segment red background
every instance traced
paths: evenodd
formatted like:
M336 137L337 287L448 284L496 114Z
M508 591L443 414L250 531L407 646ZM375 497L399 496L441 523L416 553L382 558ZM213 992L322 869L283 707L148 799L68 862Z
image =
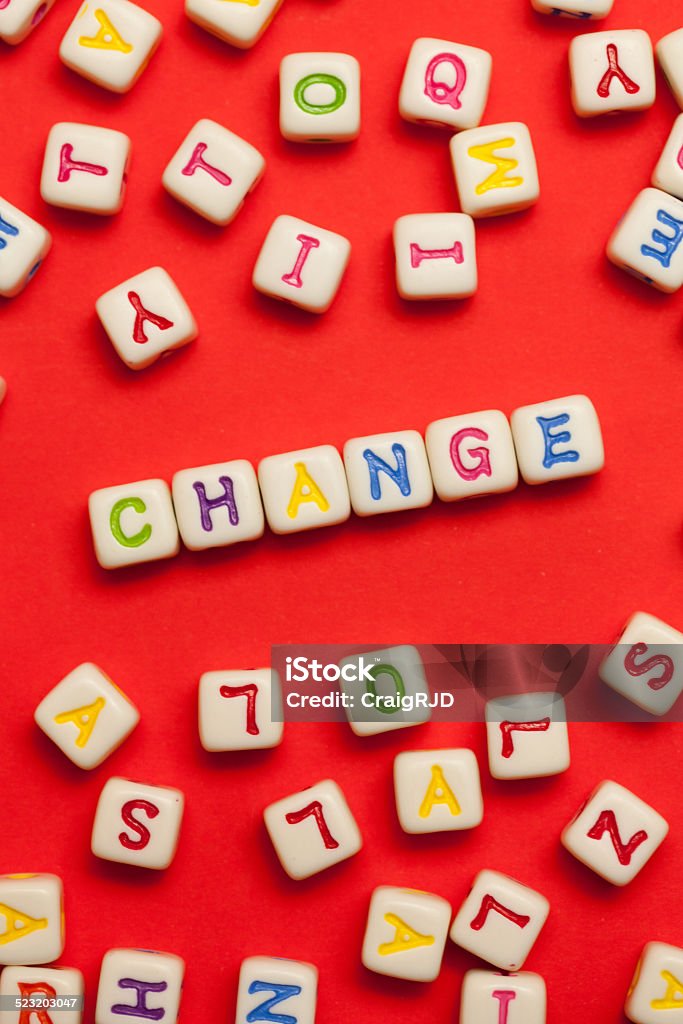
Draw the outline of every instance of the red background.
M546 893L554 910L526 965L547 977L555 1024L622 1022L621 1005L641 943L652 938L683 944L678 908L683 839L677 827L683 735L677 726L573 726L573 766L565 778L505 786L486 777L482 726L432 725L392 738L357 740L344 725L290 727L279 750L258 756L207 755L198 745L194 699L202 671L267 663L273 642L610 641L628 615L640 607L682 628L680 479L681 307L607 264L603 245L620 215L647 180L678 109L660 77L657 104L647 113L584 122L571 111L566 54L570 37L587 26L535 16L526 0L463 2L288 0L256 49L238 53L185 21L180 0L145 0L166 27L160 50L131 94L119 98L67 72L56 57L59 42L78 5L62 0L26 44L0 52L2 92L1 192L53 231L55 248L24 295L1 305L1 371L10 389L0 413L0 531L3 569L0 803L3 829L0 871L57 871L67 884L67 944L63 960L86 971L90 1022L100 956L114 944L171 950L187 958L184 1020L232 1019L238 964L244 955L267 953L310 959L321 968L319 1020L453 1020L462 972L476 962L449 943L441 976L432 986L410 985L365 973L358 957L369 893L380 882L434 890L459 904L479 867L499 868ZM85 502L92 489L237 457L250 458L394 428L423 427L438 417L492 407L504 409L578 391L592 397L603 423L607 462L600 477L364 521L294 537L280 537L112 574L99 569L92 553ZM539 164L542 198L532 211L478 224L480 292L462 304L406 305L395 292L390 232L394 218L404 213L458 209L444 131L406 125L396 114L398 88L409 45L420 34L448 38L490 49L495 66L485 121L522 120L530 126ZM606 886L562 851L557 834L595 782L610 775L653 803L675 826L661 851L627 891ZM102 665L141 707L143 723L119 752L90 776L73 767L31 724L38 699L78 662L91 659ZM400 832L392 805L391 760L400 748L472 744L482 762L487 815L480 829L458 836L408 837ZM266 177L228 230L214 228L171 200L160 188L160 172L197 118L212 117L253 142L267 157ZM125 130L133 139L133 164L125 208L118 217L103 220L46 207L37 192L45 137L56 120L82 121ZM111 773L184 788L188 801L180 848L172 868L160 875L99 863L88 852L89 831L99 790ZM360 58L363 76L363 133L353 144L318 148L285 143L278 134L277 66L287 51L345 50ZM94 300L109 287L158 262L174 276L198 318L202 336L186 350L136 375L121 364L95 319ZM320 319L274 303L251 290L250 271L272 218L285 211L342 233L353 241L352 262L334 308ZM277 864L259 817L265 803L329 775L343 786L365 836L366 848L357 858L306 883L289 882ZM608 27L647 29L655 40L681 23L679 3L617 0Z

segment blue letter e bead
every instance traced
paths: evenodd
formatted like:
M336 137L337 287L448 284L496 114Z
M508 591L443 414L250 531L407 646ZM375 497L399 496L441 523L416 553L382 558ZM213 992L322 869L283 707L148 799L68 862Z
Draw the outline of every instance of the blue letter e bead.
M679 220L666 210L660 209L657 212L657 221L666 227L670 233L666 235L656 227L652 233L652 241L663 248L659 249L651 245L641 245L641 253L656 260L666 269L670 268L671 260L683 239L683 221Z
M554 445L565 444L571 441L571 435L569 431L553 432L554 428L558 428L569 422L570 416L564 413L553 417L536 416L536 419L543 433L545 448L543 463L544 468L549 469L558 463L567 462L577 462L580 457L579 453L572 449L562 452L554 452Z
M395 469L370 449L364 450L363 455L368 464L370 474L371 494L373 499L379 501L381 497L381 485L379 479L379 473L384 472L398 487L402 495L408 497L411 493L411 487L408 475L406 461L406 452L403 445L396 443L391 446L397 464Z
M273 1007L293 996L299 995L302 990L301 986L271 983L255 980L249 986L248 993L253 994L257 992L269 991L274 993L273 997L260 1004L248 1013L246 1017L247 1024L253 1024L261 1021L273 1024L297 1024L297 1018L289 1014L271 1013Z

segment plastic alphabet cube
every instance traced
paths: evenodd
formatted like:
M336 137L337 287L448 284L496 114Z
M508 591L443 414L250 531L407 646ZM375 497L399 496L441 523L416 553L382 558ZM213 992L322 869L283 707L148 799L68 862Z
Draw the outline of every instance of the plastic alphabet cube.
M475 754L470 749L449 749L405 751L397 755L394 762L394 785L397 813L402 828L406 833L417 834L470 829L479 825L483 819L484 810L478 763Z
M95 3L86 0L80 8L62 40L59 51L60 58L67 67L104 88L117 93L124 93L130 90L147 66L161 39L162 26L160 21L142 8L128 0L99 0Z
M3 402L7 392L7 386L6 382L4 378L0 377L0 405Z
M564 698L555 693L532 692L493 699L486 703L485 714L490 775L497 779L523 779L549 776L565 772L571 763Z
M211 222L221 226L229 224L241 209L247 196L259 182L265 169L265 160L258 150L239 136L211 119L201 119L193 127L167 166L162 177L162 185L174 198ZM239 5L242 0L225 0L225 6Z
M675 120L660 157L654 169L651 180L654 187L670 194L679 199L683 199L683 113Z
M450 144L451 158L462 212L475 218L499 215L526 209L538 201L540 190L536 161L530 134L526 124L510 122L471 128L452 137Z
M280 65L280 131L284 138L297 142L340 142L351 141L359 135L361 119L360 100L360 66L355 57L343 53L321 52L291 53L284 57Z
M82 973L78 969L62 967L53 968L39 967L12 966L4 969L0 977L0 1001L3 1024L30 1024L31 1020L49 1022L56 1020L61 1024L81 1024L83 1015L84 981ZM32 1013L29 1009L32 1002L36 1007Z
M275 16L282 0L204 0L185 0L185 13L189 19L213 35L237 47L245 49L254 46Z
M34 714L35 721L45 734L80 768L91 769L102 763L128 736L139 722L140 716L138 709L105 673L93 663L85 663L78 666L58 683L39 704Z
M51 874L18 874L0 876L0 965L30 965L51 963L62 955L64 944L63 888L61 878Z
M534 485L572 477L596 474L604 467L604 449L600 425L596 411L590 399L584 395L573 395L518 408L512 413L510 422L520 471L526 483Z
M661 1024L668 1021L672 1024L679 1024L683 1017L683 949L663 942L652 941L647 943L642 950L626 1000L624 1011L629 1020L637 1024Z
M313 964L276 957L262 956L253 956L242 961L239 978L235 1024L249 1024L256 1021L294 1021L298 1024L314 1024L317 999L318 971Z
M95 1024L118 1024L127 1019L161 1021L165 1024L177 1024L185 967L183 959L176 955L146 950L118 948L110 950L104 955L100 973L95 1014Z
M204 672L199 681L199 733L202 746L207 751L249 750L271 748L281 744L283 731L281 686L278 674L269 668L241 670Z
M532 948L548 916L550 905L543 895L497 871L483 870L476 877L469 893L455 917L450 933L451 939L459 946L505 971L516 971L521 968Z
M652 615L638 611L629 620L617 643L603 661L599 669L599 676L606 684L646 712L655 715L663 715L670 711L683 690L683 634Z
M399 95L399 113L406 121L444 126L455 130L472 128L480 124L488 97L492 63L491 54L482 49L433 38L417 38L411 47Z
M343 456L352 507L357 516L366 516L426 507L433 501L433 485L423 438L416 430L405 430L351 439L344 444Z
M429 424L426 431L425 442L436 493L442 501L454 501L487 494L511 491L518 486L518 466L509 422L504 414L497 410L488 410L439 419Z
M580 35L572 38L569 49L572 106L579 117L589 117L616 111L647 109L654 104L656 87L652 44L647 32L639 29L607 31Z
M89 498L89 516L97 560L103 568L112 569L127 565L172 557L179 552L179 537L169 488L164 480L151 479L129 484L105 488L92 492Z
M189 550L196 551L258 539L264 534L264 515L256 473L251 463L245 460L235 460L229 462L183 470L175 473L172 483L172 496L179 530L184 544Z
M51 205L105 215L117 214L123 206L132 141L124 133L90 125L64 122L53 125L48 135L42 171L40 189L43 200Z
M0 39L9 44L15 45L23 41L43 19L56 0L6 0L0 8Z
M683 28L679 28L660 39L655 46L655 52L665 78L679 106L683 109Z
M366 929L362 949L362 963L368 969L376 973L413 981L433 982L439 974L452 913L451 905L442 897L426 892L389 886L380 886L374 890L370 902Z
M253 271L252 282L255 289L273 298L287 302L314 313L323 313L330 307L338 291L350 258L351 244L343 236L288 215L280 215L273 223L263 244Z
M358 853L362 846L361 834L340 787L333 780L325 780L302 791L286 797L266 807L264 811L264 822L280 863L291 879L300 880L322 871Z
M352 731L359 736L371 736L424 723L431 718L430 701L431 697L419 651L411 645L402 645L350 656L342 660L341 666L353 669L353 674L347 668L339 683L350 704L344 708Z
M0 296L8 298L19 294L34 276L51 247L51 237L48 231L31 218L0 197Z
M350 502L346 478L342 461L337 449L329 445L265 457L258 465L258 478L269 527L278 535L340 524L350 517Z
M411 214L400 218L394 223L393 236L395 253L397 289L402 298L409 300L457 299L469 297L476 292L478 283L474 223L469 215L456 213Z
M91 842L92 853L102 859L157 870L167 869L175 855L184 808L183 792L173 788L147 785L114 776L105 785L100 795L93 826Z
M683 286L683 202L658 189L646 188L640 192L624 216L617 225L607 245L607 257L616 265L661 291L673 293Z
M532 8L539 12L557 17L570 18L587 21L605 19L612 9L615 0L531 0Z
M162 356L193 341L197 337L198 329L194 316L174 281L164 269L158 266L147 269L104 293L96 302L97 314L118 355L130 369L137 370L145 368Z
M462 986L459 1024L546 1024L547 995L545 981L540 975L528 972L505 974L481 970L470 970L465 973Z
M607 881L617 886L624 886L631 882L649 860L665 838L670 826L659 813L629 790L610 780L601 782L562 833L561 840L563 845L573 856Z

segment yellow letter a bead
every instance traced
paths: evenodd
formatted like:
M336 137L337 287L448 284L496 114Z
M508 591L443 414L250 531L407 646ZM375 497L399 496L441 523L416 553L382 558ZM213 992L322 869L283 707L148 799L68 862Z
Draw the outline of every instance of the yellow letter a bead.
M47 918L35 919L4 904L0 903L0 914L5 920L5 929L0 935L0 945L4 945L22 938L35 931L45 929L48 925Z
M79 732L75 742L79 748L85 747L92 733L98 717L106 702L103 697L99 697L92 704L58 714L53 720L58 724L74 723Z
M446 781L440 766L434 765L431 769L431 779L419 810L420 817L427 818L435 805L447 805L453 817L461 814L461 808L453 792Z
M292 519L296 518L300 505L309 502L314 502L322 512L328 511L330 506L328 501L314 480L307 471L305 463L297 462L294 466L296 473L295 483L287 509L288 516Z
M414 930L395 914L389 913L384 915L384 920L395 929L395 936L392 942L382 943L378 948L379 955L387 955L420 947L433 945L435 941L433 936L424 935Z
M651 1007L656 1010L679 1009L683 1009L683 984L677 980L676 976L665 970L661 972L661 976L667 984L667 988L663 998L651 1001Z
M129 53L133 50L133 46L125 41L113 25L103 9L95 9L94 14L100 26L96 35L91 37L83 36L79 38L79 44L84 47L119 51L123 53Z

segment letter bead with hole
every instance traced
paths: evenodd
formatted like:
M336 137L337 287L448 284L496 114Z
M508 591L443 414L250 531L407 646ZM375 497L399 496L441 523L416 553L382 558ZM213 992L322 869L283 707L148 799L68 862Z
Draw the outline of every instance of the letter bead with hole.
M426 892L389 886L379 886L373 891L370 902L361 958L364 966L369 970L379 974L414 981L433 982L439 975L452 912L451 905L442 897Z
M366 516L426 507L433 501L433 484L423 438L416 430L405 430L349 439L345 444L343 454L352 507L357 516Z
M166 869L171 863L176 853L184 807L184 796L181 791L170 787L144 784L118 777L108 779L100 795L93 825L91 844L92 853L101 859L158 870Z
M349 519L351 509L347 482L341 457L337 449L329 444L267 457L259 462L257 473L267 520L272 531L279 535L339 524Z
M500 410L487 410L437 420L428 425L425 436L426 448L436 493L442 501L454 501L487 494L509 492L518 486L518 466L510 426L506 416Z
M538 201L540 190L536 160L529 130L524 123L508 122L469 129L452 137L450 144L451 159L462 212L475 218L499 215L526 209Z
M531 7L538 12L560 18L571 18L583 21L592 21L605 19L612 9L615 0L531 0Z
M123 206L131 148L130 138L121 132L86 124L59 122L51 128L47 140L41 178L40 189L43 200L51 205L103 215L117 214Z
M491 76L492 57L486 50L435 38L417 38L411 47L399 94L399 110L401 117L408 121L448 127L455 130L472 128L480 124L487 101Z
M351 729L357 736L370 736L425 723L431 718L430 693L423 663L418 648L408 644L351 655L340 662L343 673L340 684L348 702L344 708Z
M264 515L256 473L251 463L246 460L234 460L229 462L183 470L175 473L172 482L172 496L179 530L184 544L189 550L196 551L258 539L264 534Z
M604 467L604 449L600 425L596 410L589 398L584 395L573 395L518 408L511 414L511 426L520 472L526 483L534 485L571 477L579 477L598 473Z
M405 751L397 755L394 761L394 788L397 814L403 831L414 834L464 830L476 827L482 822L484 811L478 763L473 750L452 749Z
M474 223L469 215L455 213L407 215L399 218L394 224L393 235L395 255L397 289L402 298L410 300L459 299L469 297L476 292L478 283Z
M683 283L683 202L659 189L647 188L640 192L618 224L608 242L606 251L608 259L617 266L661 291L672 293L680 289Z
M628 621L616 644L600 665L599 674L603 682L641 709L653 715L661 716L671 710L683 690L683 634L656 617L644 612L636 612Z
M273 298L287 302L313 313L323 313L329 309L339 289L350 258L351 243L341 235L288 215L281 215L275 219L264 241L253 271L252 282L255 289Z
M645 944L635 970L634 976L627 995L624 1011L629 1020L636 1024L661 1024L668 1021L672 1024L679 1024L683 1016L683 949L663 942L652 941Z
M651 180L653 186L679 199L683 199L683 114L679 114L675 121L653 172Z
M281 744L284 729L280 680L278 674L269 668L245 670L215 671L203 673L199 683L199 733L202 746L208 751L250 750L271 748Z
M189 19L211 34L241 49L251 48L256 43L274 18L282 0L185 0L185 13Z
M647 803L618 783L608 780L600 783L563 831L561 837L562 844L573 856L607 881L616 886L624 886L631 882L646 864L664 840L669 830L668 822Z
M50 963L60 958L64 948L63 886L60 877L50 874L13 874L0 877L0 965L29 965Z
M485 714L489 768L492 777L499 779L522 779L544 777L559 774L567 770L570 764L570 754L565 701L559 694L551 692L530 692L491 699L486 703Z
M546 1024L547 995L545 981L540 975L529 972L509 974L474 969L466 972L463 978L459 1024Z
M0 296L11 298L20 293L38 271L51 246L51 235L44 227L0 196Z
M353 140L359 135L361 120L360 97L360 66L356 58L348 54L329 52L288 53L280 63L280 130L283 138L297 142L344 142Z
M83 1024L84 977L79 969L65 967L11 966L5 968L0 976L0 1002L3 1024L52 1024L56 1020L60 1024ZM32 1001L36 1007L32 1012L27 1008Z
M55 0L5 0L4 4L0 5L0 39L11 45L19 44L37 27L54 4Z
M239 978L235 1024L250 1024L257 1021L269 1021L281 1024L314 1024L316 1011L318 978L318 969L312 964L279 957L253 956L242 960Z
M179 552L179 539L170 490L165 481L158 479L150 479L135 483L115 486L93 491L89 498L89 516L97 560L104 569L112 569L127 565L173 557Z
M607 31L578 35L572 39L569 49L569 61L571 80L571 97L574 110L579 117L590 117L606 113L628 110L641 110L651 107L655 101L656 88L653 48L647 32L639 29Z
M683 109L683 28L679 28L663 37L656 43L655 52L664 76L679 106Z
M103 957L99 978L95 1016L95 1024L119 1024L123 1021L130 1020L161 1021L165 1024L174 1024L178 1021L185 967L183 959L177 955L148 950L119 948L109 950Z

